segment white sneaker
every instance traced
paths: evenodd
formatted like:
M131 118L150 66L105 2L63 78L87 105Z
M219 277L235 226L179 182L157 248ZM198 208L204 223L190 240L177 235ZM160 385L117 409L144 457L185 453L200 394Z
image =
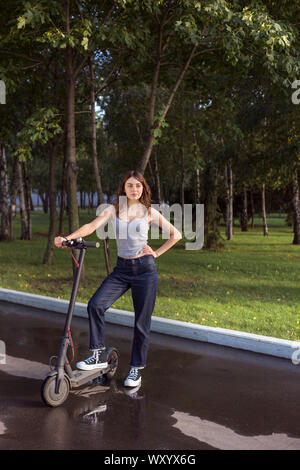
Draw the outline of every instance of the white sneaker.
M107 353L105 348L104 350L94 350L93 355L86 359L86 360L78 362L76 365L77 368L81 370L103 369L108 367L107 357Z
M133 387L135 387L141 384L141 374L140 369L133 367L131 367L129 374L125 380L124 382L124 386Z

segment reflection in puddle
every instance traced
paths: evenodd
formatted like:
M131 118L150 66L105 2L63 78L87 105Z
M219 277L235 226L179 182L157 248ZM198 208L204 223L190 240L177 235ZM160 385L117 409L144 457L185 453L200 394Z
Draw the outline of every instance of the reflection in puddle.
M7 373L11 375L24 377L28 378L33 379L43 380L49 371L49 365L43 364L39 362L32 361L25 359L6 355L6 364L0 364L0 371Z
M191 414L175 411L172 416L177 421L174 427L179 429L183 434L197 439L201 442L204 442L218 449L225 450L292 450L300 449L300 439L288 437L286 434L278 434L251 436L243 436L236 433L228 427L190 415Z
M110 389L110 386L96 385L93 384L89 386L84 386L83 388L73 389L69 392L78 397L80 397L89 398L96 394L103 393Z
M101 419L101 414L103 414L107 409L107 405L105 404L97 407L93 410L83 415L83 420L92 424L94 424L98 423Z
M7 430L6 426L5 425L1 420L0 423L0 435L5 433Z

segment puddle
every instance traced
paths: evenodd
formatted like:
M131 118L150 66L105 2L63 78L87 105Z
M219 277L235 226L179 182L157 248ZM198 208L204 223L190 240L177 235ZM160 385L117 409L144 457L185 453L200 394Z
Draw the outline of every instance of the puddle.
M14 357L6 355L6 364L0 364L0 371L11 375L16 376L24 377L32 379L43 380L49 371L49 365L38 362L32 361L26 359Z
M6 426L5 425L1 420L0 422L0 435L5 434L5 433L7 430Z
M204 442L220 450L300 450L300 439L290 437L285 434L279 434L273 433L269 435L245 436L238 434L229 428L225 426L182 412L175 411L172 416L177 422L173 426L181 431L185 435L195 438L201 442Z

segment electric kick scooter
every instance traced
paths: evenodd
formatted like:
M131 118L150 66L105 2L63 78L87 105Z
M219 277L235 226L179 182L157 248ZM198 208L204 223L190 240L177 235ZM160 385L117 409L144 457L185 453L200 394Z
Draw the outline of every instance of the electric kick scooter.
M74 278L73 286L69 305L65 323L64 331L57 360L56 365L47 375L42 385L41 392L41 396L45 404L52 407L60 406L67 398L71 389L76 388L92 380L102 376L108 379L112 378L117 370L119 359L119 354L116 348L109 348L107 352L107 359L108 365L106 369L80 370L72 370L67 355L67 351L70 345L74 354L74 348L70 329L81 273L85 255L87 248L97 248L101 245L97 242L88 242L80 238L63 241L61 245L70 247L72 256L72 248L80 250L79 262L77 263L77 269Z

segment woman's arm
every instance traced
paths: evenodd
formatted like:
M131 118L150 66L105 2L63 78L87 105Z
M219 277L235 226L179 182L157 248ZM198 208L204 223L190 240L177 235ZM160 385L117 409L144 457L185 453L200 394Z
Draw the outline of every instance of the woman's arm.
M163 232L170 233L170 238L154 252L151 247L147 245L143 249L143 253L148 254L152 254L155 258L161 255L169 249L179 241L182 237L181 233L169 222L164 218L160 212L153 208L151 208L151 222L152 222L161 228Z
M66 237L55 237L54 244L58 247L62 247L62 242L67 239L68 240L75 239L80 237L83 238L91 234L99 227L107 222L112 214L114 210L114 206L111 205L103 210L101 214L88 224L85 224L77 230L70 234Z

